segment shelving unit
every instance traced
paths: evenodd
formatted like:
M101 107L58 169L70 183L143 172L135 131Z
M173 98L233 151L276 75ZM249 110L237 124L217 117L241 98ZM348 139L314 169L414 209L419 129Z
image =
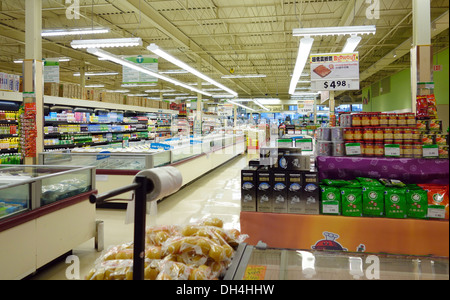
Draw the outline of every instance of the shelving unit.
M166 138L171 136L172 117L176 112L169 110L126 105L84 100L50 96L44 96L44 105L60 106L74 108L84 108L92 110L102 110L114 112L136 112L136 117L126 118L122 121L92 121L86 120L86 122L63 120L45 120L44 149L49 150L64 148L70 148L105 145L127 141L152 140L156 138ZM22 102L22 93L1 91L0 94L0 100L15 102ZM11 153L18 153L18 148L8 149L0 149L0 154ZM17 124L17 121L6 121L0 121L0 126L3 124ZM0 139L19 136L5 135L0 134ZM94 127L97 125L104 126L101 128Z

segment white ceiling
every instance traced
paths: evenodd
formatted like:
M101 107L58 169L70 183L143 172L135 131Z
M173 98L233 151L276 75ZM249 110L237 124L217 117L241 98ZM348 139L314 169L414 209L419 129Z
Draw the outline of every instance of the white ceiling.
M388 56L409 42L412 35L412 0L380 0L380 19L368 19L366 14L369 4L364 0L208 0L80 0L81 19L77 20L67 20L65 0L42 0L43 4L43 29L67 27L107 26L113 31L95 38L124 37L141 37L144 41L144 47L110 51L120 55L147 55L152 54L145 48L151 43L155 43L163 49L228 87L238 92L240 97L280 97L287 100L289 86L298 51L299 38L292 35L293 28L298 28L364 25L377 25L377 35L365 36L357 50L361 58L362 88L410 66L409 51L399 51L395 59ZM0 0L0 70L6 72L21 73L21 66L13 63L13 59L24 58L25 48L25 0ZM89 71L121 71L121 67L109 62L100 61L85 51L71 49L70 44L74 36L43 39L43 57L72 57L72 62L62 63L61 80L69 82L79 82L79 77L74 77L73 73L78 72L82 61L86 62ZM433 36L434 51L439 51L448 47L448 0L431 0L431 20L435 20L446 13L446 24L439 26ZM312 52L320 53L341 51L346 41L343 37L324 37L315 41ZM121 75L104 78L90 78L86 84L103 83L109 88L120 88ZM232 68L236 74L265 74L267 78L237 79L221 79L222 75L229 75ZM198 82L194 76L185 74L172 76L181 81L188 83ZM160 59L160 70L179 69L170 63ZM351 92L351 96L358 100L358 93ZM171 84L162 83L165 88Z

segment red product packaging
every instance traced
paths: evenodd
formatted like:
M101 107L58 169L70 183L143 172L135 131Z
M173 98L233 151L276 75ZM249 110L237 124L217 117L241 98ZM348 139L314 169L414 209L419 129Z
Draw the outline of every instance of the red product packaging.
M437 118L438 117L437 112L437 106L435 96L434 94L430 95L427 95L428 114L429 117L433 119Z
M428 101L427 96L417 96L416 100L417 112L417 117L420 118L427 118L429 117L428 110Z
M449 185L424 184L417 184L422 188L427 191L428 197L428 218L443 219L449 220Z

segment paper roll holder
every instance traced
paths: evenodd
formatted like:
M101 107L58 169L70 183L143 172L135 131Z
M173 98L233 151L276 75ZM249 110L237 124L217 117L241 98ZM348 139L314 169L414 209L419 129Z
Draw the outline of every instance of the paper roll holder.
M102 204L106 202L110 202L115 200L106 201L109 199L130 191L135 191L134 202L135 200L134 241L133 266L133 280L144 280L145 246L146 216L147 195L153 192L154 188L154 183L145 176L137 175L133 184L111 191L101 195L91 195L89 199L92 204ZM158 199L152 199L153 202Z

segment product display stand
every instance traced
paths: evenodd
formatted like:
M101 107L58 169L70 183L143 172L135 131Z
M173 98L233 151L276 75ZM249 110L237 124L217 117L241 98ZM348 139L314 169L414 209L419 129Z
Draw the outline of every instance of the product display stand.
M135 177L135 182L132 184L115 190L101 195L90 195L90 202L93 204L104 204L109 199L127 192L135 191L135 209L134 232L133 275L133 280L144 280L145 245L146 212L147 194L153 193L154 185L147 177L139 175Z

